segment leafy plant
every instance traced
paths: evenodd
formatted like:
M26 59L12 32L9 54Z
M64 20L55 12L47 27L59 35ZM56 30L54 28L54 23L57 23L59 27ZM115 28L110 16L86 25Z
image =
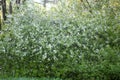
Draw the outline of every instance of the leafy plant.
M70 7L68 4L61 4L65 7L62 7L60 3L58 6L60 8L54 8L53 7L51 11L46 11L45 9L41 8L37 8L32 4L21 7L18 11L20 12L13 15L14 16L9 25L5 24L6 28L2 31L2 34L0 34L0 59L1 63L0 64L1 70L0 74L4 77L10 77L8 76L19 77L23 76L30 77L43 77L54 78L52 77L60 78L68 80L84 80L82 79L89 80L112 80L114 79L119 80L120 78L120 54L119 56L120 50L120 45L119 41L120 31L118 20L120 19L114 15L107 15L110 10L106 10L105 14L103 13L99 10L94 9L92 15L88 10L84 16L82 10L78 11L73 9L75 3L72 3ZM102 13L98 14L96 12L100 12ZM110 76L113 75L113 77ZM84 3L87 4L89 3ZM32 7L30 6L33 5Z

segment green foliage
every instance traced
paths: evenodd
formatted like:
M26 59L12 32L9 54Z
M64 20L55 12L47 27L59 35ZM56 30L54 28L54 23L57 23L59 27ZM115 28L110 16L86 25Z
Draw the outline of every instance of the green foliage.
M2 78L4 79L0 79L1 80L62 80L57 78L56 79L54 78L48 79L50 78Z
M22 6L19 10L19 12L14 15L13 19L10 20L10 24L6 24L6 28L4 29L0 35L0 69L1 67L0 75L4 77L10 77L8 76L19 77L23 76L30 77L37 77L60 78L68 80L119 80L120 78L120 30L119 21L118 23L119 18L114 15L109 15L108 16L107 11L109 12L109 10L106 10L106 13L107 14L102 13L98 14L96 13L97 11L91 14L88 10L86 14L83 14L82 10L78 12L72 8L75 5L67 6L65 3L62 8L58 4L59 8L54 8L53 7L51 11L45 11L44 9L40 8L35 8L32 4L32 8L30 5L26 7Z

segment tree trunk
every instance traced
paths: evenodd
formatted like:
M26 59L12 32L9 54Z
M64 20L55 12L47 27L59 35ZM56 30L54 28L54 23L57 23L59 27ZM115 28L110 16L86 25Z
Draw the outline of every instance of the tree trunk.
M2 16L3 20L6 20L6 0L2 0Z
M47 0L44 0L44 7L46 7Z
M10 0L9 7L9 13L12 14L12 4Z

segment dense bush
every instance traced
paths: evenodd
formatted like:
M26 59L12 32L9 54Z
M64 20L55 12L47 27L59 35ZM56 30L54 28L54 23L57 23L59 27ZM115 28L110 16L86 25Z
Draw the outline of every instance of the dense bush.
M47 78L24 78L26 77L18 78L14 78L8 77L10 78L2 78L2 80L62 80L57 78L56 79L54 78L49 78L51 79Z
M102 13L98 14L94 12L92 14L88 12L78 12L69 6L64 5L58 9L59 8L54 8L50 11L46 11L42 9L39 9L42 11L39 11L33 7L27 6L29 7L24 8L21 7L20 11L14 15L13 19L10 20L10 24L5 24L6 28L4 29L0 35L0 69L1 67L0 75L4 77L10 77L8 76L19 77L23 76L30 77L55 77L70 80L119 80L120 78L120 28L118 20L119 20L119 17L115 18L111 17L116 15L108 15L107 11L106 14ZM92 10L95 11L97 10Z

